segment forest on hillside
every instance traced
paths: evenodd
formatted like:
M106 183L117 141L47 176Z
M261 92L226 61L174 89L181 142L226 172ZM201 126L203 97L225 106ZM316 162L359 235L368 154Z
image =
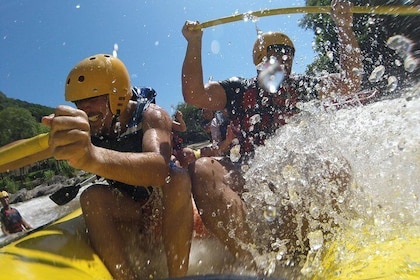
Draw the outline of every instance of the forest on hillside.
M55 109L49 107L20 100L7 97L4 93L0 91L0 146L1 146L20 139L29 138L41 133L48 131L48 128L40 123L42 117L53 113Z

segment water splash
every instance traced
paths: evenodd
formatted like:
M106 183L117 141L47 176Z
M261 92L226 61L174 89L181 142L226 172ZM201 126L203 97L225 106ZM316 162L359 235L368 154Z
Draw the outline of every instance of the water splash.
M387 88L385 89L389 92L394 92L398 85L398 81L396 77L394 76L390 76L388 79Z
M240 152L240 145L238 144L234 145L230 150L230 160L233 162L238 162L241 157Z
M258 79L259 83L264 90L271 93L275 93L284 79L284 68L280 65L275 57L270 57L270 59L262 62L257 66L257 70L259 70Z
M411 40L404 36L400 35L396 35L389 38L386 43L389 48L396 51L396 53L400 55L403 59L407 56L410 51L413 44Z
M415 58L414 56L410 55L408 55L404 60L404 68L407 72L411 73L415 71L416 70L418 65L420 64L420 60Z
M379 82L382 79L385 72L385 67L383 65L379 65L372 71L370 76L369 77L369 81L373 83Z
M283 268L295 267L299 272L290 278L302 277L301 272L310 277L318 272L321 253L341 228L350 228L360 242L381 242L379 236L387 236L400 230L404 225L419 225L420 203L420 189L418 183L420 179L420 130L418 124L420 120L420 88L418 84L403 93L401 97L391 100L386 100L368 105L328 112L315 103L311 109L292 117L287 125L279 129L274 136L267 141L265 147L257 147L254 159L245 174L246 183L243 197L249 209L248 218L252 228L258 249L263 256L256 256L256 260L268 275L282 276ZM375 241L363 236L363 229L368 226L372 237L379 239ZM350 255L343 254L340 258L351 258Z
M404 61L404 68L407 72L411 73L415 71L420 63L420 60L416 58L414 54L412 52L412 48L414 45L413 41L406 37L401 35L397 35L390 37L387 41L387 45L390 49L395 50L395 51Z
M247 12L249 13L244 13L243 16L243 21L246 22L250 21L254 23L258 22L259 21L259 17L256 16L251 13L253 12Z
M117 43L115 43L113 47L113 51L112 54L113 52L113 57L117 58L118 56L118 54L117 53L119 48Z

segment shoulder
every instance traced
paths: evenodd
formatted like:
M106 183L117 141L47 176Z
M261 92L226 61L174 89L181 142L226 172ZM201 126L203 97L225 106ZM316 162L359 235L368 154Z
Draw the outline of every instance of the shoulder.
M246 79L242 77L238 77L237 76L224 80L217 82L224 87L228 87L229 88L243 86L247 85L250 79Z
M159 106L155 104L151 104L144 110L143 115L143 122L150 127L156 127L169 128L171 131L172 124L172 120L166 110Z
M252 78L248 79L241 77L232 77L232 78L222 81L219 82L220 84L224 89L227 94L228 98L228 100L234 98L239 95L243 94L245 91L249 89L257 86L256 82L256 78Z

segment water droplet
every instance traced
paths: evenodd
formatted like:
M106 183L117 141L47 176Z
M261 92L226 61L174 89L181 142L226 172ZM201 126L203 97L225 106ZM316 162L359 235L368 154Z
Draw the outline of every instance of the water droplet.
M251 116L249 120L252 125L254 125L260 122L261 120L261 116L258 114L254 114L256 115Z
M419 62L419 60L415 59L413 56L409 55L405 58L404 63L404 67L407 72L411 73L415 71Z
M311 250L315 251L321 248L323 245L324 240L322 231L321 230L317 230L317 231L310 232L308 233L308 237L310 245Z
M409 39L403 36L399 35L396 35L391 37L387 40L387 44L389 48L395 50L400 56L405 57L405 56L409 51L411 47L412 43L413 42Z
M118 48L119 48L117 43L115 43L113 47L113 56L116 57L117 57Z
M171 181L171 176L169 175L165 178L165 181L168 185Z
M240 145L236 145L232 147L230 151L230 160L233 162L238 162L241 156L240 153Z
M258 17L253 15L252 12L247 12L249 13L245 13L243 16L244 23L245 22L246 22L250 21L254 23L258 21L259 19Z
M268 61L260 63L256 68L260 71L258 75L258 81L262 88L267 91L271 93L275 93L284 79L284 70L275 58L271 57Z
M392 92L396 89L398 85L398 81L396 77L394 76L390 76L388 79L387 90L388 92Z
M383 65L379 65L381 66L376 67L372 72L369 78L369 81L372 82L379 82L382 78L385 72L385 67Z
M275 219L277 215L276 207L269 205L264 209L264 213L263 213L265 220L269 222L273 222Z
M114 133L119 134L121 131L121 124L118 120L115 124L114 131Z
M335 54L331 51L328 51L327 54L328 59L331 61L333 61L334 55Z

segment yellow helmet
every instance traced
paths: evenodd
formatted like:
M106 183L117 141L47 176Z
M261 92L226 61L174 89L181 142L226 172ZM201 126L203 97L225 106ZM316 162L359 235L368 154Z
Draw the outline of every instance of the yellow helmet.
M71 70L66 79L65 92L65 97L66 101L75 101L108 94L109 98L110 110L114 115L118 114L126 108L132 95L129 75L128 71L122 61L117 58L107 54L97 54L81 61Z
M253 61L256 66L263 61L263 58L267 56L267 47L274 45L285 45L291 48L294 54L295 49L293 43L289 37L283 33L279 32L267 32L257 36L258 37L254 44L253 51Z
M9 196L9 194L5 191L1 191L0 194L0 198L10 197Z

